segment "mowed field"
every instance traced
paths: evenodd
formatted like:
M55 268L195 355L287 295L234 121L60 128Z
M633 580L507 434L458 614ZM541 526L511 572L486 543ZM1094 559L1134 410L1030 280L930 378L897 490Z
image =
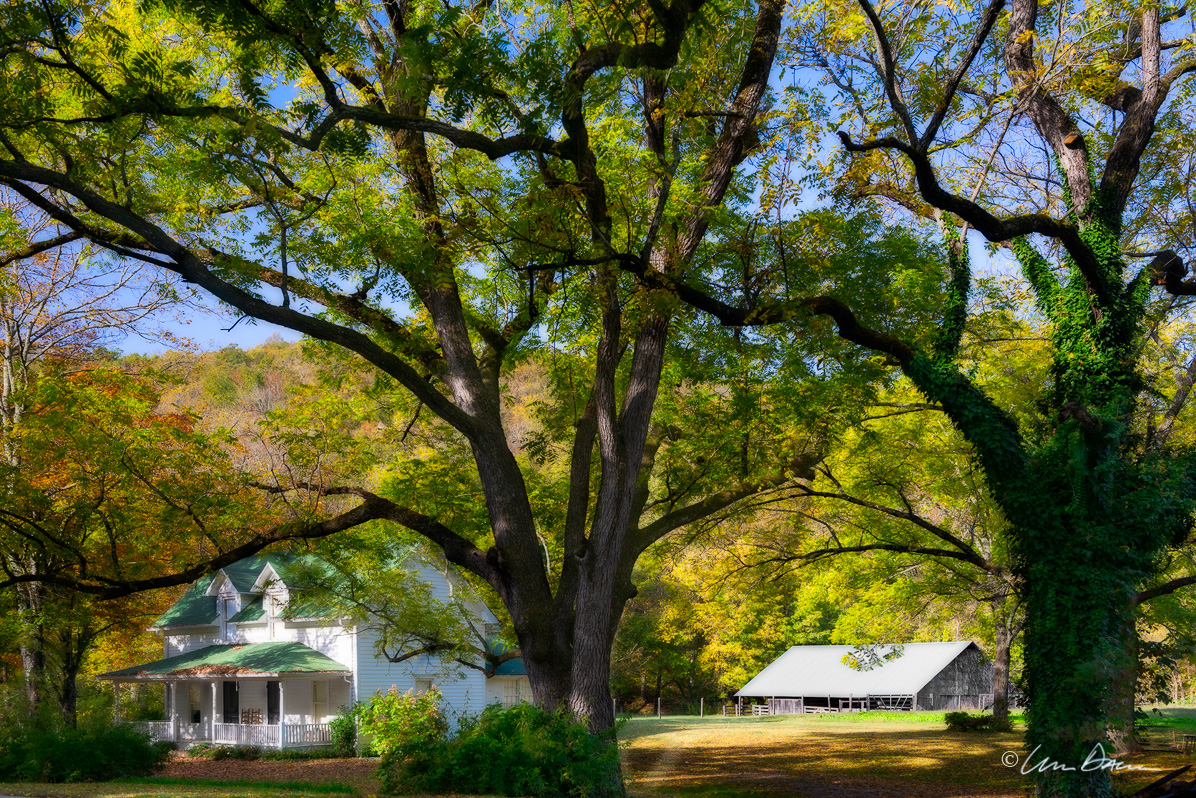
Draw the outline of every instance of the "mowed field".
M630 718L622 728L624 770L634 798L717 798L783 796L806 798L878 798L882 796L940 798L1026 798L1033 778L1019 772L1026 756L1020 729L1008 734L946 732L942 713L867 714L762 718ZM0 796L44 796L48 798L153 798L229 796L267 798L331 797L360 798L376 794L379 785L372 775L374 760L319 760L300 762L251 762L178 759L158 778L100 784L0 784ZM1173 709L1150 715L1146 730L1147 750L1127 762L1151 770L1125 772L1116 777L1124 793L1130 793L1162 774L1196 760L1171 748L1173 738L1181 742L1184 734L1196 735L1196 709ZM1006 764L1014 755L1018 762L1011 767Z
M788 795L812 798L868 798L885 795L893 796L1026 798L1034 777L1020 773L1026 757L1020 726L1012 733L956 733L946 731L942 713L895 714L866 713L857 715L796 716L767 718L632 718L621 734L627 745L624 756L632 793L638 796L686 796L718 798L740 795ZM1123 791L1131 792L1167 772L1195 761L1192 756L1169 750L1172 728L1196 734L1196 721L1195 710L1184 710L1158 719L1158 725L1148 730L1148 750L1126 762L1152 770L1123 772L1116 778ZM1018 762L1011 767L1004 764L1015 755Z

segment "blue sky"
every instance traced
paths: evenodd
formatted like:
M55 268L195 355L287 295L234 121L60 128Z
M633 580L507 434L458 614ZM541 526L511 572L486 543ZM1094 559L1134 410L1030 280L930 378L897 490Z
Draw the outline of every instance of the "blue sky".
M225 309L217 309L214 301L207 297L200 298L208 307L189 312L184 322L164 322L162 326L178 336L189 339L203 351L214 351L234 344L243 349L249 349L259 345L275 334L289 341L297 341L302 337L298 332L266 322L247 318L232 326L237 317L231 314ZM147 340L136 335L129 335L117 346L124 354L159 354L170 349L164 343L154 340Z

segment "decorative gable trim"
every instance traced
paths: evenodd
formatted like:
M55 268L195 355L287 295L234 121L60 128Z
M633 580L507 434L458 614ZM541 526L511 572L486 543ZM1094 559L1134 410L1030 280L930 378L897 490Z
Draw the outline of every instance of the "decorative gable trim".
M226 585L232 592L236 592L228 575L222 570L214 573L211 580L205 592L206 596L218 596L225 592Z
M273 592L279 588L287 589L287 586L272 564L267 562L261 572L256 579L251 589L254 594L261 594L268 591Z

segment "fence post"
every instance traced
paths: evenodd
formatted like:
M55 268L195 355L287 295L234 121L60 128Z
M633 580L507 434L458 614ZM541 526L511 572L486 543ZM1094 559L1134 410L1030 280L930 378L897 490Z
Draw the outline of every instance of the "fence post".
M704 697L700 697L700 718L704 718Z
M657 704L657 708L658 720L662 718L661 703L661 699L658 695Z

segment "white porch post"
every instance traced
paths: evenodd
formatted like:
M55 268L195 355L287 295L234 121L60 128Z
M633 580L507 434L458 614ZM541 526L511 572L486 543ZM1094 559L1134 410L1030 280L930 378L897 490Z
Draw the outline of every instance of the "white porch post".
M113 684L115 701L114 708L114 720L117 724L121 722L120 691L120 682L114 680Z
M211 722L211 730L210 739L215 742L216 734L217 702L217 686L220 682L214 681L212 683L212 706L210 724Z
M278 747L281 748L285 747L285 693L284 688L285 682L280 679L278 683L279 687L279 732Z
M179 719L177 682L169 682L168 686L170 690L171 721L170 732L170 738L173 742L178 740Z

